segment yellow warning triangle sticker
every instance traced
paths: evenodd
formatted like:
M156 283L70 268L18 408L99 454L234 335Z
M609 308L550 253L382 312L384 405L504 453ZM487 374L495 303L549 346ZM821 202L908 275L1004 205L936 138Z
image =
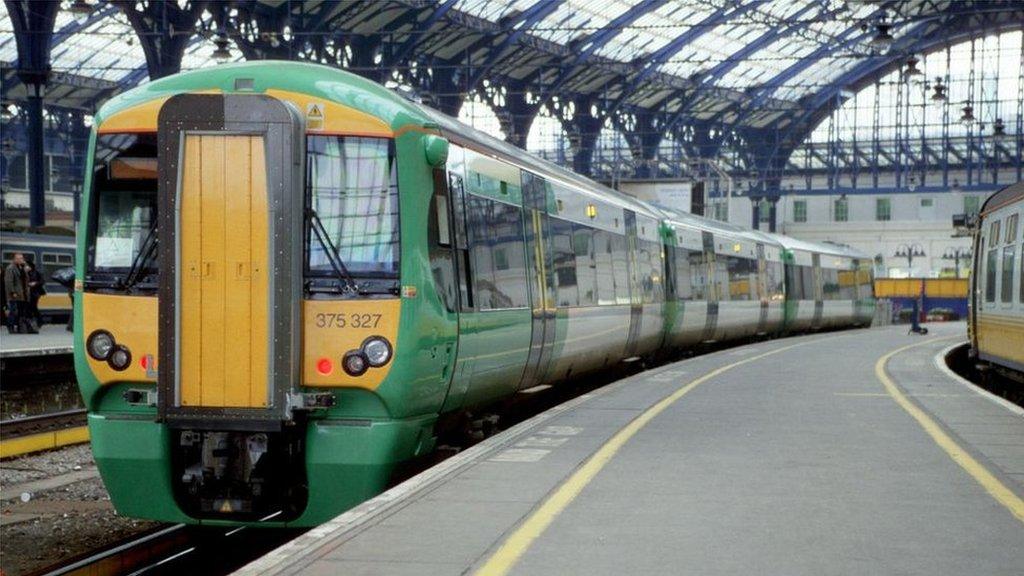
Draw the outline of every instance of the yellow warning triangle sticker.
M312 118L322 118L323 116L322 110L318 104L310 104L309 108L307 112L307 117Z

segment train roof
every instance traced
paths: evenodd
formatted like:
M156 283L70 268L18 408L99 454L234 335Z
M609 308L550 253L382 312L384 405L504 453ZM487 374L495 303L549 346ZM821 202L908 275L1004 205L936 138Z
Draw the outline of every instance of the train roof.
M1018 182L1018 183L1010 185L992 194L982 205L980 212L982 218L987 214L1005 206L1024 200L1024 182Z
M723 235L731 237L781 246L777 239L771 238L757 231L726 222L711 219L704 217L667 208L660 208L664 219L669 225L689 227L709 231L717 235Z
M788 236L778 234L764 233L775 238L788 250L798 250L815 253L859 259L870 259L869 255L853 248L845 245L829 242L817 242L798 239Z
M472 143L479 149L492 152L541 176L567 184L580 192L654 218L661 218L660 211L652 205L638 199L615 190L539 157L482 131L476 129L438 111L423 105L418 105L440 128L443 134Z
M412 124L427 127L432 119L419 106L377 83L346 71L316 63L276 60L261 60L226 64L184 72L165 77L124 92L108 100L97 113L94 125L98 127L113 114L149 101L182 93L213 90L225 93L262 93L269 89L285 90L321 98L341 104L381 119L394 130ZM239 78L252 79L252 90L235 90L235 81Z

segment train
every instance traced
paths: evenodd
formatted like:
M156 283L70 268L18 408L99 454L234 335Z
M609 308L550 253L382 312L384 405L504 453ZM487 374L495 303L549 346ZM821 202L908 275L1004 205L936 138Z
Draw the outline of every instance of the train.
M615 367L706 344L870 324L873 315L872 260L847 246L804 242L655 207L556 166L354 74L316 64L266 61L219 66L165 77L114 97L99 109L92 127L76 265L75 329L76 373L86 405L94 459L119 514L191 525L315 526L383 490L398 465L430 453L447 426L525 392L554 387Z
M973 263L970 281L968 316L969 355L980 367L992 369L1024 385L1024 230L1024 181L1004 188L988 197L980 209L973 241Z
M67 289L53 279L53 274L59 270L73 266L75 262L75 239L73 235L41 234L11 230L0 231L0 252L2 252L2 267L6 268L12 261L14 254L21 253L34 262L45 281L46 294L41 297L38 306L43 322L65 322L71 313L71 299ZM0 301L6 302L5 295Z

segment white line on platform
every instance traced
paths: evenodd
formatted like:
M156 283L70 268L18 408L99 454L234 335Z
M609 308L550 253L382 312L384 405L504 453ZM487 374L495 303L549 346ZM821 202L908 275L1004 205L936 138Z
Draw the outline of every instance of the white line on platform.
M933 360L936 367L948 377L964 386L986 399L1006 409L1012 413L1018 416L1024 417L1024 408L1012 403L1005 399L994 394L967 380L954 372L946 365L945 358L950 351L964 343L960 342L951 345L945 348L935 355Z

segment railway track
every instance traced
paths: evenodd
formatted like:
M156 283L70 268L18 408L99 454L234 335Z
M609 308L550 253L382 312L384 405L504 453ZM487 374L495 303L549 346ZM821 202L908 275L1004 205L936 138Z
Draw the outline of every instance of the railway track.
M27 454L86 442L89 438L85 409L73 409L64 411L11 419L0 421L0 458L8 458Z
M81 426L86 425L86 409L73 409L57 412L16 418L0 421L0 434L5 440Z
M30 576L106 576L174 574L222 574L229 573L299 535L303 530L248 528L210 528L178 524L164 525L93 552L63 561L59 564L33 572Z

